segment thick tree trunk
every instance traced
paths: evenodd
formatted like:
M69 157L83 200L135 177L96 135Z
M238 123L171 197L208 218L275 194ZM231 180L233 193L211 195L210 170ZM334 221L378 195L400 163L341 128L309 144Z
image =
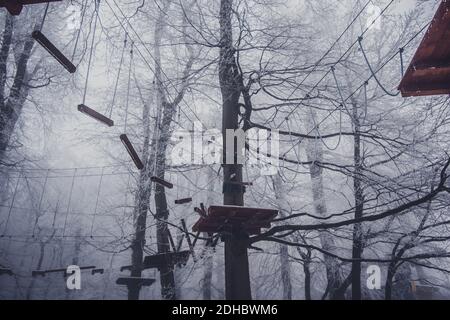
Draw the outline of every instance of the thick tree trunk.
M10 143L10 141L28 95L29 87L26 85L30 76L27 72L27 67L31 54L32 49L34 45L34 41L31 37L25 41L22 51L17 62L17 67L13 82L8 97L5 97L5 84L4 80L7 76L5 67L11 44L10 33L12 30L13 23L6 18L5 32L4 32L2 48L0 50L0 85L4 85L0 89L0 94L4 96L1 100L0 119L0 163L3 163L5 159L5 154Z
M311 276L310 265L310 261L305 261L303 264L303 268L305 280L303 281L305 281L304 285L305 299L306 300L308 301L312 299L311 294Z
M176 112L176 105L168 102L165 86L163 82L163 72L161 64L161 53L160 48L164 30L166 25L165 20L165 15L170 6L171 2L169 1L165 3L163 10L159 14L155 27L155 80L157 95L158 110L162 111L158 115L158 123L158 128L159 132L156 150L155 171L155 176L165 180L166 164L166 153L171 133L171 124ZM170 251L170 247L167 222L169 214L166 196L164 187L155 183L155 189L156 223L157 247L158 253L165 253ZM175 280L173 266L165 265L160 268L160 275L161 295L163 299L173 300L176 299L176 293Z
M142 157L144 164L144 169L140 172L137 190L135 198L134 223L135 234L131 246L132 253L131 260L131 276L136 277L142 277L143 250L145 243L147 215L150 203L151 189L150 177L153 170L154 150L155 141L153 140L150 146L150 106L144 103L143 114L144 137ZM139 300L140 286L128 285L128 300ZM155 123L154 130L156 127Z
M165 253L170 251L170 246L167 221L169 216L169 212L168 208L166 195L164 187L158 184L155 184L155 199L157 226L156 235L157 233L157 245L158 253ZM171 122L175 113L176 109L170 104L163 102L163 115L157 147L156 154L156 166L155 175L161 179L165 179L166 163L166 152L171 134L170 128ZM161 295L163 299L176 299L176 294L174 273L173 266L165 265L160 270Z
M240 86L240 77L235 58L235 50L233 46L232 21L233 0L221 0L219 19L220 27L220 48L219 71L219 78L222 97L222 126L224 161L226 158L226 154L231 152L235 154L235 164L224 164L223 170L224 180L224 205L244 206L244 188L229 183L232 182L242 182L242 165L236 163L236 155L244 150L227 150L226 145L226 130L230 129L234 130L238 129ZM246 299L251 299L251 292L249 276L249 267L247 245L248 247L248 235L243 234L239 227L230 230L230 236L225 237L225 270L226 296L227 300Z
M396 267L395 262L391 262L389 265L386 279L385 286L385 300L391 300L392 298L392 293L393 281L396 271Z

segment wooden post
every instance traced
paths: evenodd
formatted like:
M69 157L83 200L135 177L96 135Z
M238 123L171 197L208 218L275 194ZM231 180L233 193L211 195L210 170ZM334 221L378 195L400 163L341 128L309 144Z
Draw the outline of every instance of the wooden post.
M239 82L239 75L235 60L235 50L233 47L232 24L232 10L233 0L221 0L220 15L220 48L219 75L223 104L222 134L223 136L223 164L224 183L223 187L224 201L224 205L244 206L244 192L245 188L241 185L230 183L231 182L242 182L242 164L236 164L236 155L244 150L238 150L238 143L235 144L234 150L227 150L226 145L226 129L238 129L239 103L239 99L241 92ZM247 243L248 234L247 236L238 225L234 225L231 229L228 235L224 237L225 245L225 268L226 300L246 300L251 299L251 295ZM235 164L226 164L226 156L227 152L234 152L235 156Z

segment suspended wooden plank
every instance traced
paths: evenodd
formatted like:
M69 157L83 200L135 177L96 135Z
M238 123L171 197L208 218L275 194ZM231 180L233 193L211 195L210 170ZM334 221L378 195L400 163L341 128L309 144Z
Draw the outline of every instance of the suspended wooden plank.
M61 268L59 269L40 270L38 270L32 271L32 275L33 277L40 276L45 276L46 274L53 273L62 273L65 275L67 275L67 268ZM94 266L83 266L85 267L80 267L80 270L85 270L96 269L96 267Z
M100 268L98 269L93 269L91 272L92 275L100 274L104 274L104 269Z
M175 204L184 204L192 202L192 198L182 198L184 199L179 199L175 200Z
M131 265L126 265L128 266L123 266L120 268L120 272L127 271L131 271L132 267Z
M231 206L212 206L208 208L208 213L206 217L201 217L195 224L192 229L195 232L217 233L222 231L227 227L235 225L238 226L250 234L259 234L262 228L270 228L272 220L278 215L278 210L268 209Z
M64 275L67 275L67 268L65 269L57 269L45 270L46 274L51 273L64 273ZM94 269L97 267L95 266L86 266L82 267L79 267L81 271L82 270L89 270Z
M144 259L144 269L156 269L160 270L164 266L172 267L176 265L182 267L180 266L185 266L189 258L190 251L182 251L180 252L170 252L152 255L153 256L146 256Z
M37 270L33 271L32 272L32 277L35 277L40 276L45 277L46 273L45 271Z
M20 14L22 10L24 5L38 4L43 3L58 2L63 0L3 0L1 1L0 2L0 7L2 7L6 8L11 15L18 15Z
M148 278L132 277L122 277L117 279L116 284L121 285L126 285L145 286L151 286L155 281L155 279Z
M140 170L141 170L145 167L144 166L142 162L126 134L122 134L120 137L120 139L125 147L128 153L132 159L136 167Z
M64 56L64 54L58 49L39 31L34 31L32 34L33 39L34 39L49 53L68 71L71 73L75 73L76 72L76 68L70 60Z
M11 269L1 268L0 269L0 275L6 275L13 276L13 273Z
M80 112L87 115L96 120L110 127L114 126L114 121L105 116L90 108L83 104L81 104L77 107Z
M171 189L175 186L173 184L160 178L153 176L150 179L151 181L161 185L167 188Z
M450 94L450 0L444 0L441 3L433 19L408 68L398 88L401 92L403 97L420 96L439 95Z

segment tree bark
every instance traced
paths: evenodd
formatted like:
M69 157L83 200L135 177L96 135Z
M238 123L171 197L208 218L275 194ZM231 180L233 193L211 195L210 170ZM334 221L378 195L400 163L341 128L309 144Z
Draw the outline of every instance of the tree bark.
M19 118L28 95L29 89L27 85L30 76L27 71L27 67L31 54L32 49L34 45L34 41L31 37L25 41L22 51L17 62L17 66L13 82L8 97L5 97L5 90L6 64L11 44L11 38L13 22L6 18L6 22L2 47L0 51L0 86L0 94L4 96L0 103L1 110L0 113L0 163L4 163L5 154L10 143L11 138Z
M143 250L145 242L147 215L150 203L151 187L150 177L153 170L154 150L155 141L153 140L150 146L150 108L149 104L144 103L143 114L144 137L142 157L144 164L144 169L140 172L136 195L135 198L134 221L134 227L135 231L134 238L131 245L132 254L131 259L131 276L136 277L142 277ZM128 300L139 300L141 286L128 285Z
M230 184L231 181L236 182L242 182L242 165L236 163L236 157L238 152L242 152L244 150L237 150L236 145L234 150L227 150L226 145L226 130L229 129L237 130L238 126L240 87L239 74L235 58L235 50L233 46L232 19L232 12L233 0L221 0L219 19L220 29L219 79L222 96L222 117L223 153L225 161L227 152L234 152L235 156L235 164L224 164L223 168L224 180L224 205L244 206L244 191L243 187ZM225 237L225 266L226 300L251 299L251 291L250 284L248 254L247 250L248 242L248 235L243 232L239 226L229 229L230 236Z

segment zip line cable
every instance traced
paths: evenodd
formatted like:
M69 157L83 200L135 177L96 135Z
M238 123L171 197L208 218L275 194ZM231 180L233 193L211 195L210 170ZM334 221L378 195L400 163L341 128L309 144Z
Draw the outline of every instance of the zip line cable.
M130 21L115 0L112 0L129 26L131 30L136 36L141 44L147 52L152 59L155 64L159 67L163 76L165 76L168 82L174 89L177 94L180 93L178 89L169 78L160 64L148 48L133 26ZM110 2L106 0L105 2L111 10L116 19L124 30L126 30L123 24L120 20L115 11L109 3ZM157 75L154 69L150 64L145 58L141 51L137 48L138 52L141 56L144 61L155 76ZM206 129L206 127L198 116L185 101L182 101L186 106L193 114L198 121L202 123L202 124ZM186 117L192 124L194 123L186 113L181 108L181 110ZM167 87L164 86L164 88L170 98L172 98L170 92ZM162 82L162 79L157 79Z
M88 62L87 71L84 89L82 104L84 105L86 104L86 100L88 85L89 80L93 54L95 42L95 38L97 26L99 15L98 9L99 1L96 0L95 7L95 16L93 32L91 45Z
M370 29L374 23L383 16L387 10L393 3L396 0L391 0L388 4L372 22L371 24L367 26L360 36L364 36ZM301 100L305 100L318 86L327 77L331 71L331 69L330 68L324 75L308 92ZM334 64L333 62L333 66L335 66L341 62L344 58L358 42L358 40L355 40L349 47L339 58ZM288 115L287 117L291 117L290 116L296 109L295 107ZM277 128L281 128L280 127L284 122L283 120L278 126ZM298 108L302 103L303 102L300 102L296 104ZM286 99L290 99L295 91L294 92ZM297 91L300 86L299 84L296 89Z
M294 90L286 100L291 98L292 96L300 87L307 79L316 69L319 65L326 57L329 53L330 54L335 45L339 42L351 27L357 20L367 7L372 1L373 0L369 0L363 7L358 14L354 17L350 23L333 43L331 46L325 53L316 63L313 68L297 86Z
M368 82L372 79L373 75L370 75L368 79L367 79L358 87L345 99L343 100L346 102L365 86ZM411 44L413 40L419 36L430 24L432 22L428 22L430 23L425 24L420 30L409 39L403 47L404 48L405 48ZM374 70L374 75L375 75L379 72L396 57L399 53L399 51L398 51L388 59L376 70ZM318 127L330 117L338 110L339 110L339 106L329 112L329 114L322 120L318 123ZM304 141L304 137L303 139L299 139L299 141L286 152L289 152L293 148L300 144ZM310 135L317 128L313 128L313 129L306 134L306 135ZM287 153L283 154L286 155Z
M85 0L83 5L82 6L82 14L81 16L79 30L78 30L75 42L71 60L74 61L74 60L78 46L79 41L84 20L87 8L87 4L88 0Z
M109 108L109 118L113 117L112 116L112 114L115 103L117 92L119 82L122 68L124 60L124 55L127 45L128 37L128 33L125 33L124 45L123 46L121 54L121 58L119 64L119 68L117 76L115 83L113 95L111 104Z

